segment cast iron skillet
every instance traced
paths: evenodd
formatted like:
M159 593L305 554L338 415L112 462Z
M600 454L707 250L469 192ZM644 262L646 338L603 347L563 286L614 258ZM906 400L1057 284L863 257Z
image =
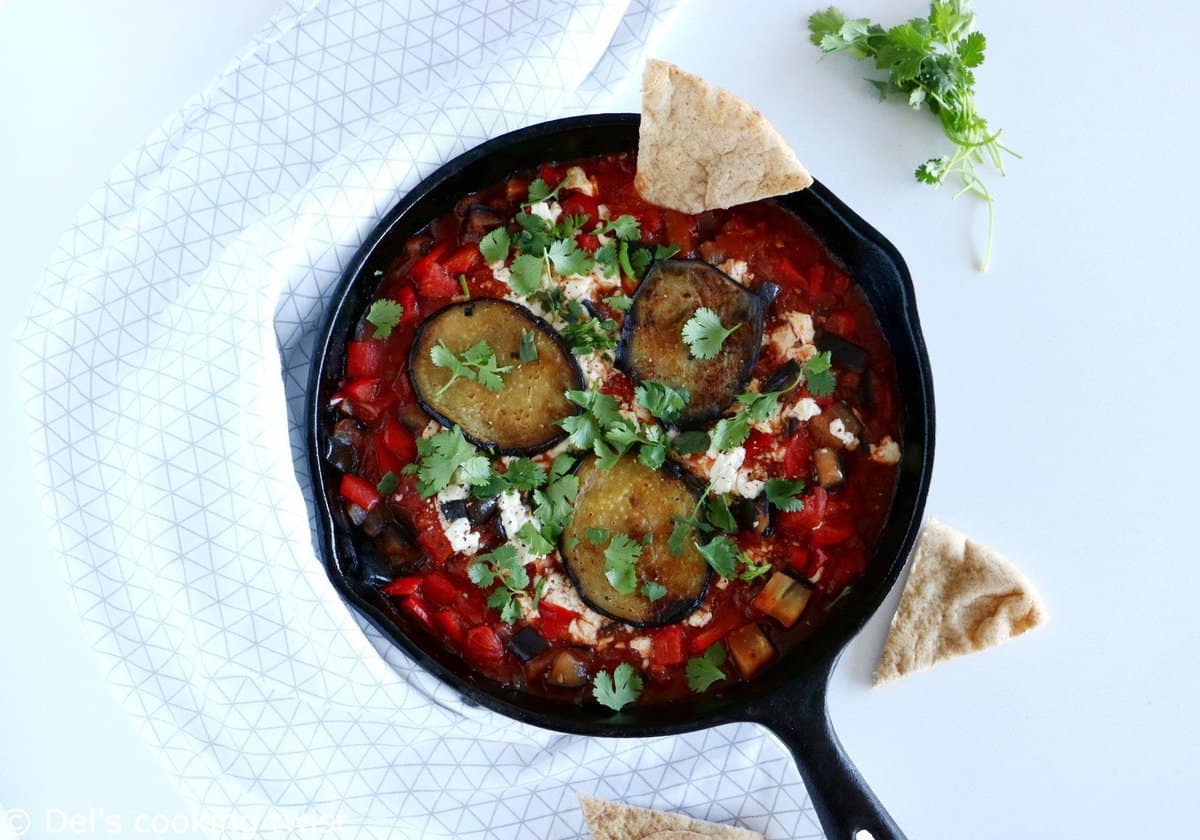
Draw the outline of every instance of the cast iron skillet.
M776 200L805 221L860 284L875 311L894 356L902 404L903 453L896 494L879 546L866 574L811 637L755 679L715 695L701 695L664 706L630 707L616 714L593 703L583 707L560 704L508 688L475 674L465 662L417 632L409 636L405 618L378 593L377 560L369 541L352 528L337 500L339 473L321 458L330 423L325 408L343 371L345 342L377 286L376 270L384 272L406 239L434 218L450 210L462 195L502 181L512 172L546 162L632 150L637 147L639 115L605 114L557 120L515 131L485 143L451 161L422 182L383 218L360 248L335 291L332 308L319 335L308 395L308 455L318 513L319 546L329 577L342 596L421 665L461 693L465 699L525 723L569 733L605 737L656 737L742 721L758 722L773 731L792 751L828 837L849 840L864 828L877 840L904 836L846 756L832 728L825 701L828 678L843 649L874 612L900 573L920 526L932 466L934 433L934 404L929 363L920 329L910 275L897 249L818 182L806 190Z

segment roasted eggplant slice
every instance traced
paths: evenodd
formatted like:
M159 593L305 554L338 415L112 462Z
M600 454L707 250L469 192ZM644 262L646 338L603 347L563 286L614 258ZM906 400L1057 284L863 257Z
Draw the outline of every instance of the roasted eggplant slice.
M409 373L415 392L426 411L444 425L458 425L471 442L504 454L532 454L548 448L566 436L558 421L580 410L565 398L564 391L584 387L580 368L562 339L547 323L522 306L498 299L485 298L456 303L441 310L423 323L414 339L409 359ZM485 340L500 367L512 366L502 377L502 389L493 392L479 382L460 377L447 387L452 375L450 368L435 365L430 352L441 342L456 355ZM522 331L533 333L537 356L532 362L521 362L520 345Z
M670 460L662 470L651 470L628 456L607 470L599 467L591 455L578 466L579 487L573 519L562 534L560 549L565 567L581 598L598 612L621 621L640 626L658 626L678 621L694 610L703 599L709 578L709 567L692 540L687 542L678 557L667 546L677 517L691 516L698 500L697 489L680 467ZM619 593L606 576L606 553L613 535L624 534L642 547L635 563L637 587L627 594ZM665 595L652 601L641 592L645 582L654 582L666 588Z
M616 364L636 382L653 381L688 390L691 400L676 424L682 428L696 428L718 417L746 387L758 358L762 337L764 317L773 294L754 293L702 260L665 260L653 264L638 289L624 323ZM694 358L682 337L683 326L701 306L713 310L725 326L740 325L723 343L715 358L708 360Z

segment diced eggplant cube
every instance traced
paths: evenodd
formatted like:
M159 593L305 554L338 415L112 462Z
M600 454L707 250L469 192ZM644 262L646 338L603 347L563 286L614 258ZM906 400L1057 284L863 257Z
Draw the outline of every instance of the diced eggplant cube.
M495 516L498 510L498 495L484 500L472 499L466 503L466 513L472 527L477 527L490 520Z
M735 497L732 507L733 516L739 527L760 534L766 533L770 522L768 502L764 494L755 499L749 499L741 497Z
M860 346L829 332L821 331L815 335L814 342L818 349L823 352L827 351L831 352L831 361L834 366L861 372L866 367L867 350Z
M508 643L509 650L519 659L527 662L542 653L549 648L549 644L533 627L524 627L511 638Z
M838 453L830 448L823 447L813 451L813 461L818 482L822 487L829 489L839 486L844 482L845 478Z
M753 601L753 606L775 619L786 628L792 627L797 621L807 605L811 596L811 587L782 571L776 571Z
M757 624L750 623L732 632L727 639L727 645L730 655L744 678L749 679L756 675L775 655L774 647Z
M442 502L440 506L442 514L449 523L459 519L469 518L465 499L453 499Z
M547 684L554 687L573 688L581 686L587 683L589 678L586 666L582 660L571 651L561 651L554 659L547 671L545 678Z

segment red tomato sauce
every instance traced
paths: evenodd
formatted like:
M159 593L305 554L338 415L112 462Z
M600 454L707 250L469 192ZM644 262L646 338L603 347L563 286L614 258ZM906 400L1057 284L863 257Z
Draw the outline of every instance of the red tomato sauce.
M899 402L890 352L870 307L849 276L801 221L769 200L691 216L645 203L634 189L635 156L623 154L561 164L548 164L461 200L455 208L406 242L380 280L375 296L400 302L405 312L386 338L364 318L347 346L344 377L328 411L342 437L330 458L346 472L341 494L351 520L374 540L391 568L392 582L380 585L384 604L427 645L441 645L459 654L486 677L567 702L589 702L596 673L630 662L645 682L637 703L665 702L690 695L685 663L748 624L759 627L779 657L803 641L869 564L889 510L896 479L896 466L872 457L872 445L889 438L899 444ZM715 265L742 263L750 287L769 281L781 287L765 323L764 336L782 326L789 312L808 313L818 334L835 336L866 352L861 369L836 366L836 391L811 398L823 412L850 410L861 426L858 447L837 452L845 481L826 488L817 479L814 454L830 442L811 422L787 421L776 432L754 430L745 443L745 468L770 476L804 479L803 510L770 510L767 530L742 529L734 536L738 545L758 560L807 583L812 593L799 621L788 629L753 604L770 576L718 585L715 576L701 609L712 618L652 628L609 627L604 645L588 647L574 640L570 629L578 614L557 604L543 603L535 618L508 625L487 602L489 590L472 584L467 572L473 558L455 552L440 525L435 500L420 498L414 477L402 471L417 458L416 440L431 421L417 400L407 372L407 357L417 327L431 314L461 297L505 297L510 285L496 278L480 252L478 241L500 223L511 227L534 177L558 185L573 164L584 168L596 193L563 189L557 198L564 214L588 216L584 232L626 213L637 219L643 243L677 246L679 258L700 258ZM547 675L563 650L575 657L588 678L578 686L550 686ZM509 649L512 637L528 625L549 645L527 661ZM601 388L627 402L633 400L633 382L615 370ZM784 362L777 348L765 344L754 374L761 381ZM478 526L482 553L504 543L494 519ZM722 668L726 676L711 692L748 677L731 658ZM581 232L575 238L580 248L593 254L601 244L596 234ZM622 276L623 292L635 293L637 278ZM649 654L644 656L629 643L648 638ZM393 490L378 487L389 473L398 479Z

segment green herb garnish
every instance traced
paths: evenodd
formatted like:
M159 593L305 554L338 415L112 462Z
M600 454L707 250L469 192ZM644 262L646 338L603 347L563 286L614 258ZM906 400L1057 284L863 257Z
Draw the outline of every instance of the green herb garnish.
M951 175L957 175L962 187L956 196L969 191L986 202L988 209L988 233L981 269L986 271L990 262L994 229L995 199L977 172L977 166L990 164L1003 176L1005 154L1021 157L1000 141L1000 130L992 130L977 109L975 98L975 70L984 62L986 43L984 35L974 29L975 21L970 0L936 0L930 4L929 18L915 18L887 30L865 18L849 19L833 6L808 18L812 43L826 53L845 52L857 60L873 60L876 68L887 73L887 79L870 80L883 99L891 95L902 95L915 111L924 106L938 119L945 135L956 147L954 153L931 158L915 170L916 180L938 187Z
M613 534L604 552L604 565L606 578L612 587L620 594L627 595L635 591L637 587L636 564L644 546L623 533Z
M724 327L717 313L706 307L699 307L683 326L682 337L693 357L704 360L710 360L715 358L725 340L740 327L740 323L728 328Z
M394 492L400 481L393 471L387 471L381 478L376 487L377 492L382 496L387 496Z
M836 378L832 368L831 351L823 351L804 362L801 369L809 392L814 396L827 396L833 393L836 387Z
M655 581L647 581L642 584L641 591L644 596L653 603L667 595L668 591L667 587Z
M506 623L511 624L523 617L519 597L529 585L529 577L515 545L507 543L488 553L477 557L466 567L469 580L480 588L487 588L495 584L500 584L487 600L487 606L499 610L501 619Z
M718 681L723 680L726 676L721 667L726 662L726 651L722 643L715 643L706 649L701 657L690 658L686 665L686 675L689 688L696 693L701 693L705 691Z
M505 260L508 255L511 245L509 234L505 227L500 226L485 235L480 241L479 245L481 253L487 263L492 264Z
M804 506L803 500L798 497L805 491L805 481L797 479L777 478L770 478L766 480L765 493L768 502L783 511L792 512L802 510Z
M417 477L417 488L421 498L429 498L451 484L457 474L463 483L474 486L481 485L489 480L491 473L490 463L485 456L479 455L475 447L465 439L460 428L456 426L449 430L442 430L430 437L417 439L418 461L404 468L404 473L415 473Z
M629 663L621 663L616 666L611 675L606 671L599 671L593 681L593 695L600 704L617 711L637 699L643 688L643 679Z
M389 337L394 327L398 325L404 312L404 308L402 304L394 300L386 298L381 298L372 303L365 317L368 322L375 326L375 337L385 339Z
M678 420L688 403L690 395L686 388L675 388L659 382L649 381L638 384L636 388L636 401L652 415L666 423L672 423Z
M522 363L529 363L538 360L538 351L533 331L528 329L522 329L520 334L519 347L519 358Z
M458 355L450 350L442 339L430 351L432 364L451 370L451 377L436 393L440 395L450 388L457 380L476 381L491 391L498 392L504 387L501 375L510 371L513 366L499 366L494 351L486 340L481 340Z

